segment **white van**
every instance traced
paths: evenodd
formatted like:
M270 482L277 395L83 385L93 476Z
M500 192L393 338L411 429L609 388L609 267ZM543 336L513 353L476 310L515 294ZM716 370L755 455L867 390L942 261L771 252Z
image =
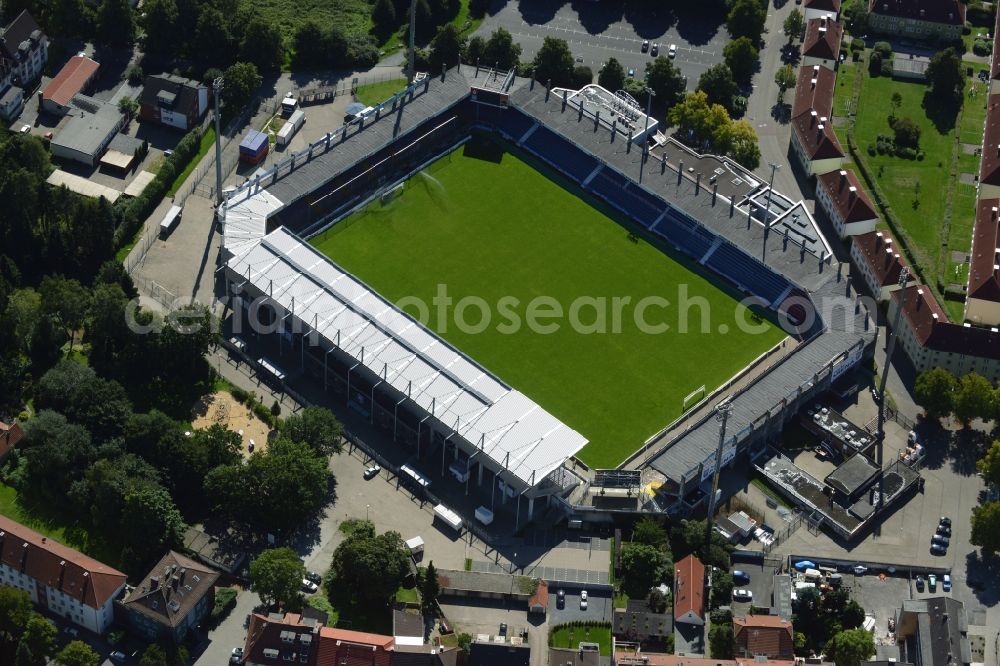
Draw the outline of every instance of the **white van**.
M815 583L822 581L822 574L819 570L810 568L805 570L803 577L806 581Z

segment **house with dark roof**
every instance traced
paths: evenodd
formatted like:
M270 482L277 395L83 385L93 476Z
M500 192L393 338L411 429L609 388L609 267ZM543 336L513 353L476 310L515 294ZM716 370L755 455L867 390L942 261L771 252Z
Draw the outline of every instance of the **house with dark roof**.
M975 324L994 326L1000 325L1000 199L980 197L977 206L977 214L973 232L973 238L965 316L967 320Z
M251 613L245 641L243 658L241 663L250 666L272 666L279 663L294 663L300 665L315 666L319 640L319 633L323 624L317 620L293 613L272 613L267 615Z
M870 294L880 302L888 300L892 292L900 288L899 281L902 269L906 264L897 246L887 231L874 231L852 237L850 252L853 265L852 276L860 276ZM911 270L907 285L916 285L915 275Z
M42 110L59 115L66 114L71 108L71 102L75 96L84 92L96 78L99 67L99 63L84 55L74 55L69 60L57 74L39 94L40 106Z
M674 622L698 625L705 625L705 565L692 553L675 564L674 593L673 599L674 607Z
M27 9L23 11L6 26L0 29L0 94L10 85L23 87L40 77L48 58L48 47L49 41Z
M845 153L832 129L832 106L837 74L831 69L815 64L799 68L791 116L792 134L790 143L794 153L807 176L820 175L842 169Z
M900 651L900 661L919 666L966 666L972 662L971 651L967 633L969 624L963 603L949 597L934 597L930 598L905 600L896 615L896 638Z
M816 201L820 208L824 211L836 230L840 238L869 233L875 230L879 217L872 203L860 181L852 170L841 169L817 176L816 191Z
M757 658L737 658L732 660L650 652L627 645L616 645L612 665L617 666L794 666L795 662L791 660L769 660L763 657Z
M106 632L114 617L114 601L125 588L126 578L124 573L38 533L0 514L0 585L17 588L27 592L33 603L50 613L57 615L69 622L99 634Z
M530 666L531 649L527 643L511 641L491 641L485 636L480 636L470 644L467 666Z
M765 656L771 659L793 660L794 636L792 623L775 615L760 615L752 614L742 618L733 617L735 645L735 655L739 657L753 658Z
M650 607L647 599L628 599L624 608L615 608L613 616L612 632L615 636L624 640L638 642L647 646L651 643L661 643L673 634L673 616L667 613L661 613Z
M802 47L802 66L808 66L819 65L834 70L837 65L843 32L843 27L831 16L824 16L808 21Z
M838 20L841 7L841 0L807 0L803 3L804 17L807 22L808 21L827 15L832 16L833 20Z
M557 648L549 648L548 666L599 666L601 662L600 652L596 650L573 649Z
M214 603L216 582L219 575L207 567L173 551L169 551L143 579L141 583L133 589L120 602L126 622L130 629L150 642L164 640L179 643L208 615Z
M141 121L155 123L186 131L198 125L208 109L209 99L208 88L204 84L170 74L146 76L142 93L139 99L139 117Z
M18 423L15 421L9 424L0 421L0 464L4 461L11 450L20 442L23 437L23 431Z
M903 38L924 39L956 40L961 37L966 15L966 4L960 0L869 0L868 26L870 30Z

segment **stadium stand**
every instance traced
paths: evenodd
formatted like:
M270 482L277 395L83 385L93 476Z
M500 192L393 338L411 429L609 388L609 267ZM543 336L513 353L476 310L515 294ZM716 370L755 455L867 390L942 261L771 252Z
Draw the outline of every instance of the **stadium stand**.
M723 243L713 254L707 263L708 266L731 281L742 289L765 300L769 304L775 304L776 299L785 292L789 284L787 280L777 275L736 247L728 243Z
M551 164L560 171L579 183L585 179L595 167L597 163L593 156L587 155L571 144L544 127L541 127L530 135L523 147Z

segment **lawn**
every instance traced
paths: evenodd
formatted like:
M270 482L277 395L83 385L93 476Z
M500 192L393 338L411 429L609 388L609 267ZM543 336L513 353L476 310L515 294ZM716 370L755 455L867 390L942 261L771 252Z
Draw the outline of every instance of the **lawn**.
M966 267L952 261L952 251L969 252L975 209L975 187L960 183L962 173L971 175L978 172L978 157L964 152L961 143L981 145L985 110L984 84L969 78L961 108L941 104L929 92L928 85L872 76L860 67L849 65L850 75L863 77L857 105L854 130L857 145L902 228L909 252L938 294L937 284L962 284L965 280ZM890 155L869 156L867 146L875 143L878 135L892 135L887 119L893 111L891 100L894 93L900 93L903 102L896 112L896 117L913 119L921 129L920 148L926 155L924 160L910 160ZM841 113L847 108L850 91L838 83L834 104L836 112ZM962 303L957 302L943 303L951 317L961 318ZM950 224L943 223L950 211Z
M496 153L486 160L471 156L469 147L451 153L408 182L404 193L386 204L375 202L312 241L320 250L394 302L409 296L420 300L431 309L428 326L511 386L517 388L590 441L580 458L596 468L615 466L681 413L682 398L703 384L711 391L783 338L785 333L765 320L759 334L744 333L736 325L747 314L734 292L724 291L681 261L634 237L602 211L510 153ZM466 297L481 299L490 322L479 307L454 307L440 322L432 302L441 287L458 304ZM537 306L568 315L538 322L557 329L544 332L526 324ZM706 305L687 309L693 317L688 331L682 333L681 291ZM654 306L641 313L636 304L647 297L668 299L670 306ZM642 321L670 327L665 332L643 332ZM474 327L461 330L455 323L459 316Z
M611 653L611 632L610 625L594 626L561 625L550 630L549 647L577 649L580 642L599 643L600 655L609 657Z
M375 83L359 86L354 93L358 101L368 106L375 106L386 100L395 94L406 88L407 82L406 78L398 78Z
M203 157L214 147L215 137L215 131L214 126L210 124L203 133L201 137L198 153L191 159L185 168L175 179L168 191L167 196L172 196L176 193L200 162Z

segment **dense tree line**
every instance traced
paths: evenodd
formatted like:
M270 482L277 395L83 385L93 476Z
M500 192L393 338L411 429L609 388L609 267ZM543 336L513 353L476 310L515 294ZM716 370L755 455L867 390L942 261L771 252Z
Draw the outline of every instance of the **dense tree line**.
M919 374L914 385L914 399L924 410L927 416L933 419L938 419L954 415L957 420L967 425L974 419L978 418L988 423L995 420L1000 420L1000 386L995 387L985 378L975 373L969 373L959 378L944 368L935 368Z
M865 618L864 609L855 601L851 599L849 593L843 590L828 591L822 594L814 589L801 590L793 605L793 623L797 632L804 636L802 644L798 646L796 652L798 656L807 656L820 653L831 648L831 642L840 632L860 628Z

